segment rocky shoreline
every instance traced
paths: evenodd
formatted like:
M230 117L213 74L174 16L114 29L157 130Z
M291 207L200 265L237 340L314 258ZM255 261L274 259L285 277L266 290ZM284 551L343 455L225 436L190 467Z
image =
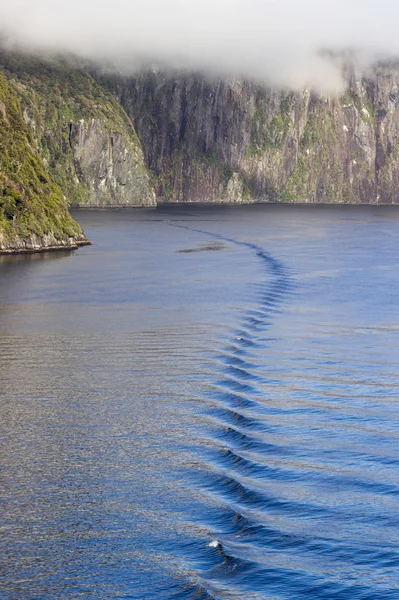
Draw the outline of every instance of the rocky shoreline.
M62 239L57 239L50 234L40 238L37 236L33 235L25 239L18 239L8 242L0 242L0 255L5 255L22 254L42 252L50 252L64 250L75 250L82 246L91 245L91 243L84 235L76 238L71 237Z

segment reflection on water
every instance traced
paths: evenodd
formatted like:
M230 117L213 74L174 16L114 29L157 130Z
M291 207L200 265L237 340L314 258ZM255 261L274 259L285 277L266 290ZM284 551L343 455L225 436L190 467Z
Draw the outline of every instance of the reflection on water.
M399 263L396 226L399 210L392 207L180 207L135 211L78 211L75 215L94 244L71 253L2 257L0 264L0 414L2 533L0 538L3 598L100 598L333 599L388 599L399 598L397 517L399 505L398 337Z
M18 264L25 265L32 263L41 262L51 260L58 260L70 256L73 251L71 250L57 250L59 251L54 251L31 253L24 253L12 255L13 254L0 254L0 265L5 266L10 265L10 266Z

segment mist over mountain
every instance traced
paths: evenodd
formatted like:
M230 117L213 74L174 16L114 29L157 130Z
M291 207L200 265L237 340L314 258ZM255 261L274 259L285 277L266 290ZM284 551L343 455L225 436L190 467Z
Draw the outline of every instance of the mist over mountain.
M399 5L391 0L360 0L327 2L318 0L204 0L200 2L191 0L116 0L112 3L72 0L67 3L56 0L38 0L32 3L25 0L3 0L0 6L0 33L5 43L32 51L69 52L107 65L126 74L132 74L144 65L155 63L165 67L176 67L202 71L213 76L235 75L256 80L274 86L293 88L313 87L324 92L342 91L341 63L330 53L351 52L365 67L378 58L399 55L399 39L396 25L399 18Z

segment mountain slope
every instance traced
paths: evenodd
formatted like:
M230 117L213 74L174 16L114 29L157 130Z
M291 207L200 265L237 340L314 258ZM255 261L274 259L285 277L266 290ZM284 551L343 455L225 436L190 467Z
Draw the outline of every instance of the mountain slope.
M5 79L4 75L0 71L0 252L49 249L61 247L74 247L87 242L80 227L69 215L66 202L61 191L54 181L35 148L33 140L23 117L19 101Z

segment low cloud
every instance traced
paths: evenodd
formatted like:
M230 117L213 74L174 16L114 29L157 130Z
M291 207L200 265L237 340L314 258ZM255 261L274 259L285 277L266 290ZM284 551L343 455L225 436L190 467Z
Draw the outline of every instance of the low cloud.
M28 50L73 53L129 73L148 63L206 71L215 75L234 75L257 79L273 85L296 88L310 85L324 91L337 91L341 85L340 65L329 54L351 50L366 63L378 58L399 56L399 37L397 33L399 18L399 4L393 0L338 0L334 2L322 0L107 0L71 0L67 2L59 0L0 0L0 35L10 45L17 45Z

